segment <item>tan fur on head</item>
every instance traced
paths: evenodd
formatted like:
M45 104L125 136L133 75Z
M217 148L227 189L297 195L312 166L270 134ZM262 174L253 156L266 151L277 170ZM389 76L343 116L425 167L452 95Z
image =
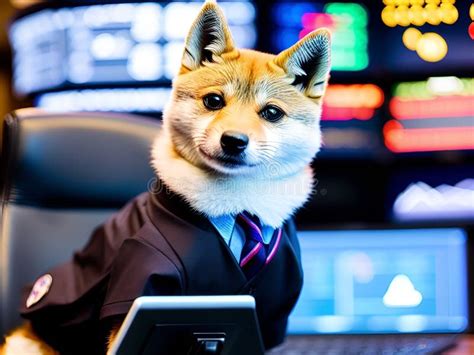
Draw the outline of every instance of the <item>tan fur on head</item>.
M319 123L322 99L329 75L330 59L330 36L327 30L319 30L309 34L292 47L276 56L255 51L235 48L230 32L222 12L215 2L206 2L194 23L187 38L180 73L173 82L172 97L164 112L163 129L155 141L152 153L152 163L159 177L175 192L183 196L193 208L210 217L226 214L235 214L246 210L259 216L265 224L277 227L308 199L312 189L312 175L309 164L322 145ZM242 158L243 164L234 167L222 163L223 152L219 141L225 131L236 131L249 137L249 142ZM284 113L284 117L275 123L265 120L260 112L269 105L278 106ZM209 94L217 94L224 98L225 106L218 110L209 110L203 103L203 98Z

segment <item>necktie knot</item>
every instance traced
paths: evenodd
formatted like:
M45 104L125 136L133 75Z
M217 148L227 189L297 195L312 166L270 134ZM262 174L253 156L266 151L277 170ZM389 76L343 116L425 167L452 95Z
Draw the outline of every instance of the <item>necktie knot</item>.
M282 232L280 228L274 231L272 239L269 245L264 244L262 226L258 217L252 215L246 212L244 212L237 215L236 222L243 230L245 234L245 240L240 259L240 265L244 273L247 277L249 279L256 275L266 264L268 264L276 253L281 237Z
M244 230L246 238L252 238L255 242L259 242L263 243L263 236L261 224L259 219L255 216L251 215L246 212L238 214L236 221Z

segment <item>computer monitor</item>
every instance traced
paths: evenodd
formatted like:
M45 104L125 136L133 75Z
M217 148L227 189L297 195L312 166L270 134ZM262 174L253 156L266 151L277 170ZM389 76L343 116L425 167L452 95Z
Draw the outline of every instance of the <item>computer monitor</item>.
M161 354L209 354L232 355L248 354L263 355L263 347L255 311L255 299L251 296L239 295L237 296L150 296L137 298L134 302L117 335L116 340L108 354L115 355L138 354L142 355Z
M47 4L25 13L13 21L10 27L9 36L13 54L13 86L16 93L21 95L43 93L71 88L77 90L83 89L112 88L127 86L137 87L141 85L168 86L179 69L184 48L184 40L192 24L202 5L202 1L152 1L112 3L89 2L93 4L80 6L84 2L76 1L58 4ZM225 14L237 47L253 48L257 42L256 9L254 4L247 0L218 2ZM117 101L124 101L114 92L108 92L106 96L113 97ZM138 100L127 100L133 107ZM49 96L49 103L55 100L55 96Z
M368 334L391 333L455 333L464 331L468 325L468 313L466 247L466 234L462 229L450 228L433 229L356 230L338 231L299 231L304 275L304 284L302 293L289 321L289 334L340 334L353 333Z

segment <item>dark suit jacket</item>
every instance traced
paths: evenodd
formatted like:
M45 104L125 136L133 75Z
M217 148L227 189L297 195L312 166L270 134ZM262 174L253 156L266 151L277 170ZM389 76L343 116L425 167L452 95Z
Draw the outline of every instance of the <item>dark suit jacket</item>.
M65 354L90 354L103 352L105 335L110 327L109 321L116 318L123 319L136 297L148 295L225 295L250 294L255 297L257 315L265 347L270 348L282 342L285 334L288 316L298 298L302 285L302 272L300 260L300 252L293 220L287 221L283 228L282 239L277 253L270 263L252 279L247 280L228 246L208 220L193 210L179 197L164 190L157 194L146 193L139 195L94 232L85 248L74 254L72 260L49 271L53 280L49 292L37 303L26 309L25 303L32 286L27 287L22 298L21 314L31 320L34 328L45 340Z

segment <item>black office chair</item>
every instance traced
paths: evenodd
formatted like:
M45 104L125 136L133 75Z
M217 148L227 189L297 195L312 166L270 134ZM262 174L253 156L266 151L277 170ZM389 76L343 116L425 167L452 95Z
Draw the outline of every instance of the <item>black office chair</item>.
M131 198L144 191L154 175L149 163L151 143L160 126L160 121L129 115L94 113L46 113L33 109L25 109L14 112L6 118L3 129L2 174L2 197L0 227L0 336L21 322L18 312L20 290L26 284L31 282L52 266L70 258L74 250L82 247L90 235L92 230Z

